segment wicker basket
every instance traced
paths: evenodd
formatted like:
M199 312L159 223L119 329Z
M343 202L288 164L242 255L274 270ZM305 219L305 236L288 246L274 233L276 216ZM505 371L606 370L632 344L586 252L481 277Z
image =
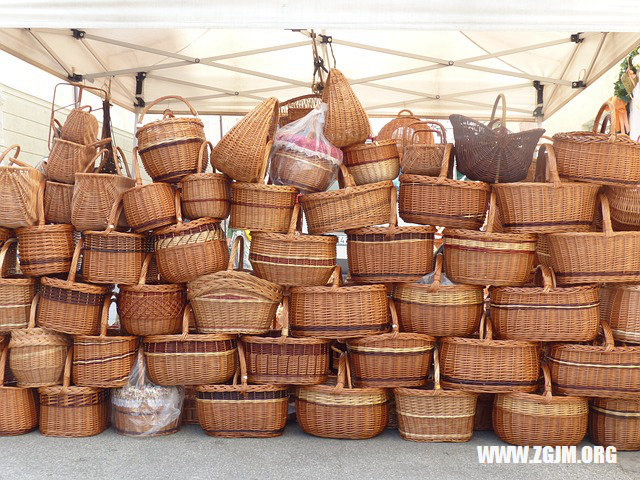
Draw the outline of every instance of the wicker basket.
M183 316L182 333L175 335L159 335L147 336L143 338L144 352L148 375L151 381L158 385L170 386L177 385L203 385L223 383L231 379L237 366L237 342L234 336L222 334L189 334L189 320L191 309L186 307Z
M183 215L188 219L193 220L205 217L223 220L230 214L230 179L225 175L214 172L210 173L205 173L208 162L204 157L208 146L213 151L213 145L207 141L202 144L198 159L198 167L196 173L188 175L181 180L179 185L182 191L182 205Z
M336 264L336 253L337 237L329 235L307 235L299 233L297 226L300 214L300 204L295 204L287 234L277 233L258 233L252 234L249 259L257 276L283 286L325 285L328 280Z
M539 342L581 342L594 340L597 334L599 319L599 298L598 285L589 285L560 288L556 286L555 275L549 267L539 266L543 279L543 287L499 287L490 289L490 299L491 316L498 338Z
M148 254L145 258L137 285L121 286L118 295L117 309L122 327L128 334L141 336L160 335L170 335L179 333L181 329L183 312L187 304L185 286L181 284L146 284L148 270L152 259L152 254Z
M602 117L607 109L611 116L611 125L617 125L615 107L608 102L603 104L598 113L591 132L577 132L559 133L553 136L553 141L557 156L558 170L561 176L570 179L599 184L618 185L635 185L640 183L640 143L635 142L626 135L616 133L614 128L611 134L599 133L598 128Z
M612 186L605 186L604 191L609 201L610 207L611 220L614 227L619 226L623 228L614 228L617 230L636 230L640 229L640 190L635 186L628 187Z
M138 144L138 151L146 170L155 182L177 183L186 175L197 172L198 155L201 145L205 141L204 126L193 106L183 97L171 95L159 98L148 104L138 118L139 126L136 133ZM170 99L175 99L185 104L194 118L176 118L170 109L165 109L161 119L142 126L143 117L156 105Z
M54 137L51 145L46 167L46 175L48 180L69 184L73 184L75 180L75 174L84 171L88 164L92 163L97 148L110 144L113 140L109 137L87 145L80 144L57 137Z
M322 94L322 101L329 105L325 119L324 132L327 139L335 146L339 148L362 143L369 137L371 129L367 115L344 75L338 70L334 68L329 71Z
M241 336L246 358L249 382L261 384L303 385L324 383L328 379L330 358L329 353L330 341L316 338L289 338L289 318L288 297L283 297L282 326L280 332L274 331L268 336Z
M399 211L400 217L406 222L454 228L479 229L482 225L484 220L490 193L490 187L487 183L456 180L451 178L452 145L446 145L439 176L435 177L411 175L400 175Z
M560 284L606 283L623 282L640 282L640 232L634 231L613 232L611 221L608 200L604 194L600 194L599 198L602 209L603 223L603 232L575 232L550 234L547 238L550 248L552 265Z
M236 438L257 437L263 438L280 436L283 432L286 424L288 412L289 390L287 386L281 385L247 385L247 367L244 353L242 349L242 344L238 344L238 352L240 368L234 377L233 385L218 385L200 386L196 388L196 401L198 422L207 435L218 437ZM241 384L237 383L239 375Z
M592 442L597 445L614 446L617 450L632 451L640 450L640 400L636 399L594 398L590 402L589 425L589 431Z
M432 335L437 337L452 336L469 336L478 330L484 306L483 287L470 285L441 285L443 256L439 253L436 258L432 284L412 283L399 283L394 285L390 295L397 307L400 331Z
M5 380L6 364L8 353L8 348L3 348L0 354L0 436L9 436L25 434L37 427L38 421L37 406L33 390L29 388L4 385Z
M425 442L465 442L470 440L473 434L477 395L473 393L457 390L442 390L440 382L440 369L437 346L434 351L434 384L433 389L403 388L394 388L394 394L398 419L398 427L401 437L406 440Z
M503 442L518 445L532 445L559 446L576 445L581 442L587 432L589 408L587 398L567 396L552 396L551 379L548 366L543 364L544 388L542 395L527 393L518 393L500 394L496 396L493 409L493 429Z
M359 439L368 439L380 434L385 430L388 422L389 402L389 395L385 389L372 387L366 388L353 388L346 354L342 353L340 360L336 385L318 385L297 387L295 393L296 415L298 424L306 433L316 436L330 438Z
M282 127L307 115L312 110L321 104L321 95L317 94L308 94L284 101L279 104L279 119L278 123L280 127Z
M603 345L564 344L554 344L548 354L554 387L559 394L591 397L637 399L640 394L640 346L616 346L614 340L610 325L605 321L600 321L605 336Z
M387 288L382 284L341 286L342 278L340 266L336 266L330 280L332 285L326 286L311 286L295 287L290 290L291 296L291 309L290 313L291 333L296 337L311 337L333 339L355 338L384 333L389 330L389 313L387 303Z
M610 324L615 339L622 342L634 344L640 344L640 285L612 284L600 290L601 296L601 317ZM602 296L607 295L606 301Z
M506 232L525 233L546 233L589 230L593 221L599 185L588 184L576 182L561 182L557 171L555 154L552 145L542 145L538 152L538 178L543 178L545 165L543 155L547 150L550 182L498 184L493 187L497 197L497 205L502 219L503 227Z
M441 339L441 357L442 383L445 387L481 393L533 392L537 388L540 368L539 349L538 344L519 340L494 340L490 320L485 315L481 321L479 338L447 337Z
M62 386L41 387L38 389L40 404L39 426L41 434L46 436L65 437L85 437L99 434L107 428L109 423L108 412L108 390L89 387L70 386L72 352L70 348L65 363L64 378Z
M357 185L362 185L390 180L394 180L398 176L400 165L396 141L392 140L376 140L371 143L367 143L359 145L353 145L343 149L344 155L343 161L349 172L353 177Z
M283 291L281 287L266 280L258 278L241 268L244 255L244 245L242 236L237 236L233 244L227 270L200 277L188 283L189 299L195 315L196 328L199 333L257 334L266 333L275 320L277 308L282 299ZM238 270L233 270L233 263L238 252Z
M409 109L403 109L398 112L395 118L390 121L381 128L376 137L379 140L384 140L395 139L400 159L401 161L403 157L403 148L404 136L413 133L413 129L407 127L413 124L422 124L419 117L415 116ZM426 143L433 143L433 136L431 132L424 133L419 137Z
M428 273L433 263L433 245L435 228L428 226L397 226L397 192L394 186L390 189L391 203L391 214L388 227L368 227L347 231L347 254L350 278L359 283L377 283L410 282L421 278Z
M496 206L495 194L491 193L486 231L480 231L461 229L445 229L443 235L445 268L447 276L454 282L466 284L501 286L521 285L527 282L534 266L537 238L535 234L502 233L494 233Z
M428 335L413 333L400 333L395 305L393 301L389 301L392 323L392 332L379 335L373 335L347 341L349 359L353 373L353 379L356 386L389 388L407 386L425 386L431 362L431 353L435 345L436 339Z
M237 181L244 182L259 182L264 178L266 170L265 158L268 158L270 148L277 128L279 107L277 98L270 97L248 113L225 134L212 151L211 162L213 167Z
M96 141L99 126L98 121L92 112L92 107L89 105L81 106L83 92L86 90L92 91L102 99L109 100L109 94L103 89L89 86L78 83L59 83L54 88L54 95L51 108L51 118L53 121L55 110L55 99L58 86L65 85L70 85L74 87L74 94L78 93L75 102L76 107L70 111L66 118L64 125L61 128L61 137L66 140L85 145L90 144Z
M45 219L47 223L62 224L71 224L71 213L74 185L56 182L47 180L44 193L44 205Z
M447 144L447 140L445 127L441 123L433 121L419 121L405 126L405 132L402 136L402 156L401 169L404 174L427 176L437 176L441 170ZM438 135L440 143L434 143L433 136L434 133Z
M385 181L366 185L356 186L352 176L348 172L345 166L341 164L340 171L344 181L344 187L336 190L303 195L299 198L307 220L309 233L313 234L334 232L382 224L390 217L389 189L394 188L392 181Z
M16 159L21 150L19 145L15 144L7 148L0 156L0 165L10 151L15 150L15 156L9 158L9 166L0 166L0 201L3 207L0 213L0 226L7 228L16 228L34 225L38 220L38 191L43 188L44 176L38 170Z
M30 314L30 306L36 292L36 279L16 275L6 274L6 266L13 261L15 261L15 252L11 253L11 251L18 241L14 238L10 238L4 242L0 251L0 334L9 332L12 330L26 328L27 326Z

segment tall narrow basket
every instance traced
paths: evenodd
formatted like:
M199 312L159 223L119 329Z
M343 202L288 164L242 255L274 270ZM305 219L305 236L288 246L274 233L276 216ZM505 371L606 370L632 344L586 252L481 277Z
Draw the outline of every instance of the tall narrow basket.
M38 192L45 177L36 169L27 164L22 162L17 159L21 150L20 145L14 144L7 148L0 156L0 165L10 152L15 150L15 157L9 157L9 165L0 166L0 200L3 206L0 216L0 226L7 228L16 228L34 225L38 219Z
M73 184L75 179L75 174L84 171L88 164L91 164L97 148L110 144L113 139L107 138L85 145L66 140L54 135L50 148L46 169L46 175L48 180L62 183Z
M5 380L6 364L8 353L8 348L3 348L0 354L0 436L9 436L25 434L37 427L38 423L38 418L36 402L33 390L29 388L4 385Z
M45 219L47 223L62 224L71 224L71 213L74 185L46 180L44 196L44 205Z

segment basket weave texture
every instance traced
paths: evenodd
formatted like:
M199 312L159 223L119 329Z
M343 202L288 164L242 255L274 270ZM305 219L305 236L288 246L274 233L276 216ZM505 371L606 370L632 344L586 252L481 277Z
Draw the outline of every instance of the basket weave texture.
M367 143L360 145L354 145L344 148L344 163L353 177L357 185L361 185L395 179L398 175L400 167L398 151L395 140L375 140L371 143Z
M22 328L26 328L29 320L31 304L36 292L36 279L22 276L7 274L7 266L11 263L15 262L15 247L18 241L14 238L10 238L4 242L0 251L0 334L9 332L14 329Z
M15 150L14 156L8 158L9 165L0 166L0 200L3 206L0 216L0 226L7 228L16 228L34 225L38 219L38 192L44 181L44 176L36 169L17 159L21 150L19 145L15 144L8 147L0 156L0 165L2 163L9 153Z
M38 424L38 418L36 402L33 390L28 388L4 385L5 381L6 364L8 353L8 348L2 348L0 355L0 436L19 435L26 433L36 428Z
M447 144L447 140L445 127L441 123L433 121L420 121L409 124L405 128L405 132L402 136L402 144L401 169L404 174L422 175L431 176L437 176L440 172ZM440 143L434 143L433 134L438 135Z
M593 398L590 403L589 424L589 431L592 442L597 445L614 446L617 450L632 451L640 450L640 399Z

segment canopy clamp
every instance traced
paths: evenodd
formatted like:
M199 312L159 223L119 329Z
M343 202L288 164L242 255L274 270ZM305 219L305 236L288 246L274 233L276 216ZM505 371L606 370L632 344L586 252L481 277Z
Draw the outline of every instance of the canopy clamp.
M83 76L79 74L73 73L75 74L68 75L68 77L67 77L70 82L81 83L83 80Z
M579 80L577 81L572 81L571 87L574 89L583 88L587 87L586 86L585 82L583 80Z
M86 32L82 30L76 29L71 29L72 35L74 38L79 40L84 38L86 34Z
M570 38L571 42L578 44L578 43L582 43L584 40L585 39L581 37L581 32L577 32L579 33L571 34Z
M533 87L535 88L537 96L536 103L536 107L533 113L533 117L543 117L544 95L544 85L538 80L533 81L533 82Z
M143 87L144 81L147 76L147 72L138 72L136 75L136 87L134 107L144 107L146 104L142 97L143 93Z

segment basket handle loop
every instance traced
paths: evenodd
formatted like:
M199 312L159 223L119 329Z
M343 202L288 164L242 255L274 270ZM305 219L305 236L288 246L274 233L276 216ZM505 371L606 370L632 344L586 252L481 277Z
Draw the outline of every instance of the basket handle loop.
M118 175L123 176L122 171L120 164L120 159L125 168L126 173L126 177L131 178L131 174L126 157L126 156L120 146L116 146L114 162L117 174Z
M279 342L284 343L289 335L289 297L285 295L282 300L282 304L283 308L281 336L280 335Z
M112 138L111 137L107 137L107 138L102 139L95 142L91 144L86 145L85 147L88 148L96 148L107 145L112 142Z
M174 202L176 214L176 221L177 225L182 225L183 221L182 213L181 200L181 191L180 189L176 189L174 198Z
M333 270L328 282L329 283L331 284L332 288L336 288L336 289L340 287L342 282L342 274L340 265L336 265Z
M541 367L543 373L544 383L544 387L543 396L546 401L550 401L552 398L552 385L551 376L548 365L542 362Z
M269 140L265 146L265 151L258 178L262 182L265 178L267 169L270 155L273 144L273 140Z
M102 307L100 325L100 337L106 337L107 335L109 311L112 301L111 295L107 295L103 303Z
M213 146L210 141L206 141L202 143L199 151L198 158L196 173L204 173L208 165L208 161L204 161L204 156L207 150L207 145L212 152Z
M124 192L120 192L115 199L107 219L107 226L105 230L106 233L109 233L115 230L117 222L122 212L123 206L123 202Z
M600 323L601 324L604 336L604 345L606 351L612 351L615 347L615 342L612 330L608 322L604 320L601 320Z
M449 173L452 154L453 144L446 144L445 147L439 175L436 180L436 183L439 184L443 183L445 179L449 178Z
M336 385L333 390L339 391L343 390L345 386L349 389L353 388L351 379L351 375L347 352L341 352L339 360Z
M234 240L232 246L227 267L227 271L231 271L234 269L234 265L237 254L238 256L238 265L237 269L241 271L243 270L244 250L244 240L241 235L237 235Z
M62 124L58 120L53 117L53 111L52 116L50 121L48 139L48 143L47 147L51 152L52 146L51 141L56 138L60 138L60 133L62 129Z
M164 96L157 99L148 104L145 108L141 113L138 122L140 124L142 124L143 119L150 109L159 103L165 101L169 99L176 99L182 102L186 105L193 116L197 117L198 113L197 112L188 100L181 96L173 95L167 95L169 96Z
M494 190L492 190L490 196L488 209L486 231L488 233L493 233L494 229L494 225L496 216L497 206L496 195Z
M443 266L443 254L439 252L436 256L434 269L433 280L428 289L430 291L438 291L441 285L441 281Z
M136 145L133 149L133 166L136 186L138 187L142 186L142 178L139 163L139 159L138 148Z
M101 149L97 151L97 152L90 161L88 161L85 167L81 171L81 173L88 173L93 167L95 173L99 173L104 167L106 160L106 156L103 157L96 171L95 162L102 154L108 153L108 149Z
M555 188L559 188L561 185L561 180L558 172L557 165L557 159L553 145L549 144L544 144L539 147L538 153L538 162L542 161L541 160L541 155L545 152L547 153L546 162L549 174L549 179ZM537 169L536 175L537 177L540 170ZM540 168L543 168L545 162L543 162Z
M555 274L552 269L548 266L540 264L536 268L536 274L540 272L545 293L549 293L553 288L556 288L556 279Z
M414 115L412 111L408 109L402 109L397 113L397 117L400 117L404 115L402 114L413 117Z
M17 151L16 152L14 157L9 159L9 164L14 163L20 166L28 166L22 162L18 161L17 158L19 155L21 151L21 149L20 145L16 144L11 144L0 156L0 165L4 160L4 159L9 152L13 150Z
M237 351L239 362L240 380L242 389L245 390L247 389L248 381L248 372L245 354L244 349L242 342L238 341L237 346Z
M423 122L431 128L431 132L438 134L441 140L441 144L446 144L447 142L446 128L439 122L431 120Z
M599 193L599 199L602 211L602 215L603 229L605 236L613 236L613 231L611 219L610 212L609 202L607 196L603 193Z
M615 126L617 125L616 108L612 103L607 101L608 102L603 103L598 112L594 121L592 132L597 134L601 120L604 120L604 115L605 111L608 111L611 117L611 134L610 141L616 140L617 134Z
M506 99L504 93L499 93L494 103L489 123L489 125L492 125L496 119L496 114L498 105L501 100L502 109L502 113L500 121L500 126L504 128L506 125Z
M441 390L440 377L440 371L439 350L437 344L434 346L433 355L434 379L434 391L438 391Z
M9 249L11 245L17 242L17 238L13 237L6 240L2 246L0 250L0 278L4 278L3 271L4 273L4 265Z
M287 234L289 237L294 236L297 232L297 227L300 216L300 205L297 201L292 212Z
M37 225L40 226L45 225L46 221L45 217L44 202L44 197L46 182L46 180L43 180L38 187L36 208L37 208L36 214L37 220Z
M4 348L0 356L0 387L4 386L4 380L6 368L6 362L9 348Z
M191 304L188 304L184 309L183 314L182 325L181 340L185 340L189 334L189 327L190 319L193 314L193 310Z
M355 181L353 177L349 172L347 168L344 164L340 164L340 175L341 175L344 182L344 188L353 187L356 185Z
M27 330L29 330L35 328L37 308L40 296L40 293L36 293L36 294L32 300L30 307L30 309L29 320L27 326Z
M397 311L394 301L390 297L388 301L389 308L391 315L391 332L393 338L397 337L399 333L399 325Z
M67 281L71 283L75 282L77 271L77 267L79 260L80 255L83 247L84 239L82 236L78 241L75 247L71 263L69 272L67 277Z
M398 224L397 215L398 217L397 208L397 204L398 202L397 197L398 193L395 186L393 184L390 189L390 211L389 228L386 235L392 235L396 229Z
M482 315L479 328L479 336L480 340L489 341L493 339L493 334L492 325L490 320L485 310Z
M138 281L138 285L145 285L146 283L146 278L148 271L149 266L152 259L153 255L152 253L147 253L143 261L140 274Z
M63 378L62 391L66 391L69 387L71 383L71 372L72 364L73 350L73 346L69 346L67 351L67 355L65 361Z

